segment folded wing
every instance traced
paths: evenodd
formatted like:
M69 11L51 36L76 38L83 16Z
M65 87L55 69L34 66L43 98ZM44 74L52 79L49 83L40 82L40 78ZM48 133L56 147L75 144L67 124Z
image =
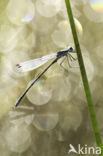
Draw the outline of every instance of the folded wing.
M40 58L35 59L24 62L21 63L16 65L16 68L18 72L25 72L33 70L41 66L47 62L51 59L56 57L56 54L54 53L47 55Z

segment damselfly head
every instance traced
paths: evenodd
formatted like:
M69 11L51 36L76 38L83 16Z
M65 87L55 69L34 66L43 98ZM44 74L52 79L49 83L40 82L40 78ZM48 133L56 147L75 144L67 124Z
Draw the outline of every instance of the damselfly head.
M73 53L77 52L72 48L74 47L68 47L68 51L72 53Z
M71 47L70 46L68 50L71 52L73 52L73 48Z
M73 52L74 51L73 47L69 46L67 47L66 47L62 50L60 51L64 51Z

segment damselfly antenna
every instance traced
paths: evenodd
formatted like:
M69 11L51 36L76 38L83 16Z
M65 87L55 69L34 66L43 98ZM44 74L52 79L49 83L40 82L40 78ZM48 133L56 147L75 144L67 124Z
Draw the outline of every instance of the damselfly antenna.
M69 48L60 51L56 53L54 53L44 56L40 58L35 59L24 62L16 65L18 73L19 72L25 72L33 70L41 66L50 60L54 58L54 59L43 71L37 78L33 80L33 81L30 85L24 92L17 101L15 105L15 107L17 107L23 98L29 90L40 78L53 64L57 62L60 58L65 57L68 59L68 54L70 57L70 59L75 60L77 60L69 53L75 53L75 50L71 47L67 47ZM61 65L63 62L62 60L62 62Z

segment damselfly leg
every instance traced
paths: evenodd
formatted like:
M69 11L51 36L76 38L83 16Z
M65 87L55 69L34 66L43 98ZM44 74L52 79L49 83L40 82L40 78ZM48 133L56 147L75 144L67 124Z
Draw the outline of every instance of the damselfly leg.
M65 56L65 58L61 61L60 65L66 72L70 72L63 66L63 64L65 61L66 59L70 68L78 68L78 66L75 66L71 65L71 62L77 61L77 58L74 58L69 52L69 54Z
M71 65L70 61L73 62L71 61L77 61L76 57L75 59L69 52L69 57L68 55L66 56L68 64L70 68L79 68L79 66L75 66ZM72 56L72 57L71 58L71 56ZM73 60L73 59L74 59L75 60Z
M74 57L69 53L70 60L72 61L76 61L78 59Z
M67 73L68 71L63 65L64 61L65 63L66 57L65 55L65 58L61 61L60 65Z

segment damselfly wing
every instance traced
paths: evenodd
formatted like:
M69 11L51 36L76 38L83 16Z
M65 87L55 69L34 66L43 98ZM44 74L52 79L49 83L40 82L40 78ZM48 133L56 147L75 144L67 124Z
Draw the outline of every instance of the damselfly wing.
M21 63L16 65L17 71L20 72L27 72L35 69L41 66L50 60L56 57L57 54L55 53L51 53L51 54L44 56L40 58L34 59L24 62Z

